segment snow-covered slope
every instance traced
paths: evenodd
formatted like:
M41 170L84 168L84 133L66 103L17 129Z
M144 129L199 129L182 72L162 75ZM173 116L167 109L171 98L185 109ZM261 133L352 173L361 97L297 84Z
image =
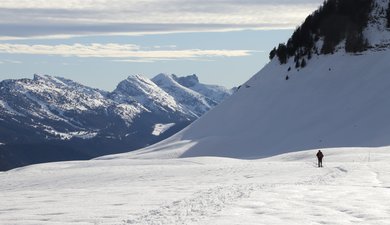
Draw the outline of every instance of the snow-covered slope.
M390 148L368 149L325 149L324 168L315 168L315 151L292 153L262 160L240 160L221 158L201 158L158 160L95 160L80 162L67 162L36 165L0 173L0 224L24 225L31 224L50 225L54 224L145 225L198 225L205 224L228 225L238 224L253 225L287 224L300 225L304 224L361 225L384 225L390 223L389 209L390 161Z
M385 146L390 145L390 123L387 118L390 113L389 101L390 97L390 81L389 70L390 52L388 42L389 32L384 21L384 14L376 15L376 11L383 11L381 7L387 5L389 1L377 0L372 12L366 31L371 35L369 39L371 48L358 54L346 53L343 48L339 46L334 54L322 55L313 55L304 68L295 68L294 57L289 58L286 64L280 64L279 60L275 58L240 88L234 95L178 134L151 147L126 155L122 157L147 158L164 158L198 156L222 156L244 158L256 158L294 151L330 147L362 147ZM321 38L317 44L321 44Z
M389 8L390 4L390 0L375 0L373 8L370 14L370 20L367 26L364 30L364 37L368 39L369 45L375 48L380 49L386 48L390 47L390 21L388 21L390 18L390 10Z

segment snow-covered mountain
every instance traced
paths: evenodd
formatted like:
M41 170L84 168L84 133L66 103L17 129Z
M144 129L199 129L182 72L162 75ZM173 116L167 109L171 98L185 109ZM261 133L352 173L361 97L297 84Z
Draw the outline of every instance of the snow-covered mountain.
M155 83L160 87L166 92L170 94L174 99L186 108L188 112L192 113L196 116L199 117L209 110L217 105L217 102L213 100L198 92L192 90L180 84L174 79L174 75L159 74L151 80Z
M119 84L113 92L109 92L91 88L70 80L58 77L34 75L34 79L6 80L0 82L0 144L0 170L33 163L62 160L81 159L86 159L102 155L122 152L143 147L164 139L186 126L218 103L213 101L214 105L207 108L202 101L186 102L182 101L190 92L201 99L209 99L206 95L184 88L185 92L177 93L173 96L164 91L165 85L161 88L155 83L149 79L141 76L130 76ZM205 111L193 111L200 107Z
M390 48L390 15L389 0L351 1L343 1L329 0L317 11L308 17L302 26L297 29L291 39L273 50L270 55L272 59L268 64L248 81L230 98L182 131L170 138L150 147L117 157L144 158L166 158L200 156L222 156L244 158L255 158L302 150L335 147L373 147L390 145L390 123L388 119L390 112L390 78L389 74ZM348 26L336 26L333 33L328 34L326 24L337 18L345 18L338 23L348 22ZM365 26L352 31L348 30L355 22ZM312 44L302 41L308 36ZM340 34L337 39L331 35L335 32ZM366 21L355 21L356 18L366 18ZM361 17L354 17L358 12L363 13ZM349 40L358 37L356 42Z
M155 114L164 114L168 113L181 114L188 114L178 102L176 102L174 98L159 87L153 82L150 79L137 75L133 76L130 76L125 80L119 83L116 89L111 93L110 97L114 99L117 102L124 104L128 104L137 103L144 108L145 111L151 112ZM192 116L188 116L191 118Z
M195 74L183 77L179 77L173 74L171 76L175 81L181 85L201 94L207 97L215 102L219 103L226 99L228 97L236 90L235 88L231 89L227 89L226 87L215 85L204 84L200 83L198 78Z

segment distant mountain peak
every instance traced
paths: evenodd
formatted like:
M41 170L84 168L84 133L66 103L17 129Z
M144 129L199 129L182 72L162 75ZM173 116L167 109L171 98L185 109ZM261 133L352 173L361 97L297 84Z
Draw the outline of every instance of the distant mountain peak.
M186 87L191 87L195 86L195 85L200 83L199 80L199 79L196 74L192 74L194 75L190 75L183 77L178 77L175 75L173 75L173 77L177 82Z
M198 76L195 74L190 75L186 76L180 77L174 74L170 74L170 75L165 73L161 73L157 75L151 80L157 81L160 83L164 83L168 82L168 83L172 82L176 82L181 85L185 87L190 88L200 83Z
M146 77L142 75L138 74L134 75L129 75L126 79L126 81L131 82L142 83L146 83L150 85L153 85L153 82L152 82Z
M140 75L129 75L126 79L120 82L117 86L116 90L120 90L128 93L129 95L134 96L144 93L145 89L145 88L156 87L156 85L149 79ZM138 93L141 92L143 93Z
M154 83L157 83L156 81L158 81L158 83L164 83L168 83L175 82L175 78L174 80L175 75L171 74L171 75L165 73L161 73L155 76L151 79Z
M129 75L127 78L127 79L131 80L138 79L136 80L140 80L144 79L144 76L143 76L139 74L131 74L133 75Z
M45 76L44 75L34 74L33 76L33 80L38 80L45 79Z
M184 106L186 110L187 110L197 117L199 117L212 108L218 103L212 100L212 96L205 95L198 92L190 88L183 85L176 81L177 77L176 75L159 74L153 78L152 81L175 99L179 103Z
M46 75L34 74L33 76L33 80L36 81L51 81L51 82L56 80L59 78L57 77L52 76L45 74Z

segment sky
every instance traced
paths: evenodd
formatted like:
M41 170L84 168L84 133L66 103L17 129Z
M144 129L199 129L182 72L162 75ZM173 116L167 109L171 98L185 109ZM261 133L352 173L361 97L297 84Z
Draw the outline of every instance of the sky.
M269 51L279 43L286 41L298 25L313 11L321 5L323 0L142 0L0 0L0 80L24 78L32 78L33 74L45 74L68 78L86 85L110 91L114 89L119 82L128 76L138 74L151 78L160 73L175 74L179 76L197 74L202 83L216 84L232 87L242 84L263 67L268 61Z

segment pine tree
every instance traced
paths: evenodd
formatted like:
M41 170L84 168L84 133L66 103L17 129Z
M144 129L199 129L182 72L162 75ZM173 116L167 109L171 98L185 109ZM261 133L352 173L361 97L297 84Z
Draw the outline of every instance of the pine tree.
M308 59L309 61L312 57L312 54L311 49L307 54Z
M368 46L368 42L367 39L364 38L362 32L356 31L352 31L347 34L347 35L345 47L346 52L351 52L355 53L364 51L366 50Z
M276 51L276 47L274 47L272 51L271 49L271 52L269 54L269 59L271 60L275 57L277 49Z
M276 54L278 57L281 64L283 64L287 63L288 56L287 55L287 48L285 44L279 44L278 48L277 49Z
M303 58L301 62L301 66L300 64L301 68L304 68L306 65L306 60Z
M300 63L299 60L297 60L295 66L295 68L299 68L300 67Z

